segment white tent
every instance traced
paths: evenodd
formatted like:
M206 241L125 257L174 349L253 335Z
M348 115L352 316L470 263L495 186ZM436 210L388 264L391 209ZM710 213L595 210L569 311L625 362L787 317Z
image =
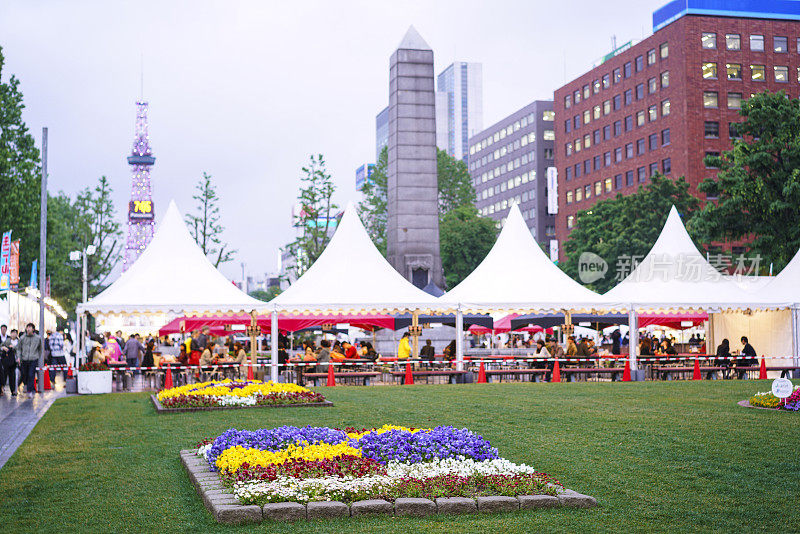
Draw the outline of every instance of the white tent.
M241 291L214 267L191 236L175 203L172 200L150 243L137 260L109 287L86 303L77 306L78 316L85 312L103 315L142 315L153 314L163 316L167 314L194 315L250 312L265 304Z
M576 311L588 312L609 309L609 301L573 280L548 258L533 238L518 208L515 204L511 209L502 230L490 252L474 271L459 284L439 299L451 307L458 306L465 312L506 312L510 313Z
M716 270L697 249L686 230L674 205L657 241L647 255L624 280L604 295L609 301L625 303L639 311L674 313L689 311L709 311L778 308L787 307L785 302L767 302L757 293L747 291Z
M308 270L285 291L269 302L266 307L271 311L311 314L351 314L400 313L410 311L435 311L438 307L437 299L411 284L396 271L379 252L371 240L351 203L347 206L335 233L321 255Z

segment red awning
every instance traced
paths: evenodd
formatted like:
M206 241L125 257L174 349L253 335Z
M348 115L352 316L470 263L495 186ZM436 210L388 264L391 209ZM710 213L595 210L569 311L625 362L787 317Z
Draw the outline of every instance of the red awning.
M386 315L309 315L305 316L293 315L279 315L278 326L281 331L290 332L327 324L338 324L345 323L360 329L371 330L376 327L381 328L394 328L394 317ZM230 325L250 325L251 317L245 314L225 316L218 315L208 316L178 317L159 329L159 335L165 335L183 332L189 332L208 326L215 335L223 334L229 331L226 327ZM271 327L271 317L266 315L258 315L257 322L263 333L268 333Z

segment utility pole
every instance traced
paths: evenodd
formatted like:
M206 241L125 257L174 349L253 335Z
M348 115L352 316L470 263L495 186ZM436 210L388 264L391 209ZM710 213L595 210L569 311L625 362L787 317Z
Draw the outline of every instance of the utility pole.
M38 391L43 393L44 371L45 328L44 324L45 318L45 306L44 295L46 284L46 258L47 236L47 163L48 137L48 131L47 127L43 127L42 132L42 161L41 184L40 215L40 240L39 263L39 323L40 345L40 353L38 365Z

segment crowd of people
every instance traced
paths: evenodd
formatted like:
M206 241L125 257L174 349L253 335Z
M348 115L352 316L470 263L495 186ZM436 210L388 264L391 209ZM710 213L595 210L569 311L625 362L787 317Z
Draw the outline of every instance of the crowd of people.
M42 351L42 339L34 324L28 323L21 335L16 328L9 330L7 325L0 325L0 395L3 394L5 386L8 385L11 395L17 396L18 385L24 385L26 394L31 398L35 393L35 383L36 371ZM47 330L44 342L44 360L47 365L64 367L63 374L65 381L67 376L66 366L68 357L74 356L74 345L70 334ZM52 382L55 378L56 370L51 370L49 376Z

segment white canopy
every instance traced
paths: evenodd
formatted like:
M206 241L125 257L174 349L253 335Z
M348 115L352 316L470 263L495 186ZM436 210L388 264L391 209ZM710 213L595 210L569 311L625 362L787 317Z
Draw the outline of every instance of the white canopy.
M696 248L685 228L674 205L658 239L648 254L623 281L605 294L606 299L616 302L629 303L639 311L663 312L704 311L717 311L731 309L762 308L774 308L782 306L764 303L760 295L745 290L715 269Z
M416 310L432 311L438 308L437 299L416 287L400 275L377 250L359 218L351 202L344 213L335 233L324 251L312 266L285 291L272 300L267 307L271 310L284 311L292 313L344 314L397 313Z
M788 302L794 305L800 305L800 251L798 251L792 259L777 276L771 278L770 282L760 287L759 296L764 301L780 303L789 301Z
M250 312L265 304L241 291L214 267L191 236L175 203L172 200L151 242L136 261L111 285L101 293L86 303L78 306L78 313L87 312L95 314L127 314L172 313L187 315L235 313Z
M505 224L496 242L486 257L474 271L458 285L439 299L450 306L461 305L462 310L469 312L494 311L498 312L577 311L589 312L607 309L607 302L603 297L579 284L563 272L545 254L534 239L527 226L517 205L511 208Z

